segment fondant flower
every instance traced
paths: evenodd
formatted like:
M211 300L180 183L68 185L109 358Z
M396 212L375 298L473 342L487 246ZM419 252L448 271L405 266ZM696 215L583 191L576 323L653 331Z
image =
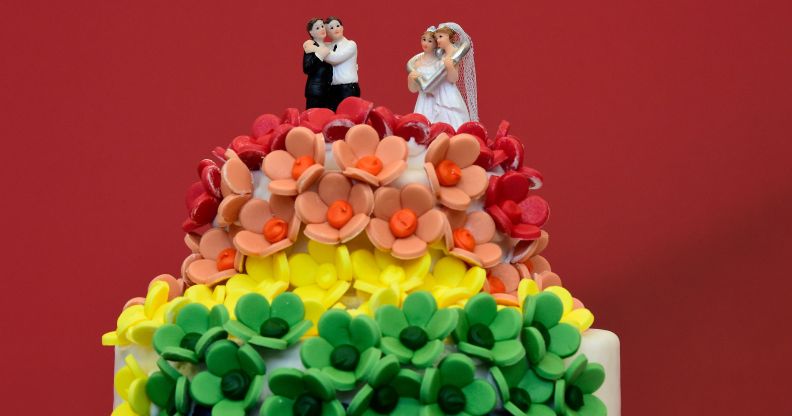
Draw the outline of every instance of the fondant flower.
M546 230L541 230L539 238L532 240L517 240L512 253L512 262L517 263L525 263L532 272L540 272L545 270L550 270L549 264L544 258L535 264L531 260L539 256L547 247L549 243L549 235Z
M519 312L512 308L505 308L498 310L497 305L493 297L485 292L472 297L465 305L464 310L458 310L459 316L459 322L453 334L460 351L479 358L487 362L502 366L513 364L525 356L525 351L518 338L522 323Z
M243 229L236 233L233 239L234 245L243 255L265 257L289 247L296 241L300 230L300 221L294 214L294 199L290 197L272 195L269 201L258 199L251 199L240 209L239 220Z
M394 258L388 253L378 250L372 251L361 249L352 253L351 260L355 280L353 286L357 290L369 295L374 295L382 290L390 288L398 295L398 306L405 295L421 285L431 266L431 256L427 253L418 258L410 260L402 260Z
M170 301L171 284L163 280L155 280L150 283L147 295L142 302L129 303L118 317L116 330L102 335L102 344L108 346L121 346L132 344L147 346L151 345L153 334L165 321L165 316L180 302L178 297Z
M491 367L490 372L502 399L504 409L512 415L517 416L553 416L557 414L545 403L552 397L554 384L537 376L530 367L526 359L521 359L516 363L509 366L497 367Z
M184 280L180 278L178 279L169 274L161 274L152 279L149 284L149 291L155 282L160 281L167 283L169 287L168 294L168 301L173 299L182 295L185 284ZM144 297L135 297L128 300L123 309L127 308L134 305L144 305L146 298Z
M276 350L283 350L297 342L310 327L312 322L304 320L305 313L302 301L296 294L286 292L275 297L271 305L264 296L254 293L250 293L241 297L236 304L235 311L236 320L228 320L223 327L231 334L253 345Z
M456 210L466 210L473 199L477 199L483 195L487 189L488 181L486 171L481 167L473 164L479 156L480 148L478 140L470 134L458 134L452 137L444 133L438 136L428 147L425 157L425 169L431 185L441 204Z
M440 363L439 368L430 368L425 371L420 392L422 403L428 405L422 414L439 415L486 415L494 409L496 402L496 394L493 387L487 382L483 380L475 379L475 369L473 361L463 354L453 353L448 356Z
M368 183L373 186L387 185L399 177L407 168L407 162L408 148L405 140L397 136L390 136L380 139L378 134L374 128L366 124L360 124L350 128L347 132L344 140L335 141L332 146L333 157L345 176Z
M431 274L427 274L422 285L417 289L431 291L440 307L448 307L454 305L461 306L468 299L481 291L486 279L486 273L484 269L475 266L468 269L463 261L451 256L446 256L437 261Z
M245 259L245 273L239 273L230 278L225 284L226 296L223 303L232 314L240 297L250 293L257 293L270 300L287 290L289 286L289 271L287 254L279 252L267 257L250 256Z
M605 375L604 369L600 364L589 363L585 355L579 355L569 366L565 373L564 378L556 381L553 402L557 413L567 415L578 415L607 416L607 411L605 404L593 394L604 383Z
M218 285L211 287L201 284L188 287L185 291L183 299L187 302L183 304L194 303L201 304L210 309L217 305L224 304L226 297L227 289L225 285Z
M493 296L499 305L512 306L519 306L518 290L520 282L523 277L519 269L526 267L521 264L500 263L492 267L487 270L487 280L483 286L482 291L489 293Z
M206 407L211 407L213 415L237 414L242 415L248 409L256 405L263 389L264 383L265 364L258 352L252 347L246 344L241 347L229 340L220 340L211 344L206 351L206 370L199 373L193 378L189 386L190 395L199 404Z
M251 172L242 160L232 151L228 153L231 157L224 163L221 169L221 193L223 197L218 206L215 222L218 226L223 227L228 226L234 223L238 220L241 208L251 198L253 187L253 180Z
M382 331L381 349L386 354L396 356L401 363L411 363L417 367L422 368L432 366L445 350L444 341L456 327L458 316L457 312L451 309L438 309L435 299L429 292L420 291L408 295L404 302L402 309L389 305L381 306L376 312L376 319Z
M499 230L515 239L524 240L534 240L541 237L541 228L549 217L549 206L544 199L536 195L529 195L530 185L530 179L525 174L515 171L510 171L501 176L493 176L489 178L485 204L487 212L491 215Z
M221 228L211 228L199 237L194 236L186 238L185 241L194 241L193 238L198 238L197 245L187 244L194 252L184 260L182 266L183 278L187 280L192 284L201 284L213 286L226 280L241 270L243 257L234 247L228 232Z
M367 383L359 390L350 403L347 414L351 416L408 415L417 415L422 408L419 399L421 376L415 372L407 369L400 369L399 362L395 356L386 356L375 365L367 379Z
M156 362L160 370L150 375L146 384L146 393L152 402L158 406L162 413L169 414L174 414L178 413L185 414L189 412L191 400L189 394L189 383L187 379L180 371L175 368L164 358L161 358Z
M564 307L560 298L552 292L544 291L544 292L526 297L523 307L523 318L522 341L529 361L538 375L547 380L556 380L563 376L564 368L563 359L576 353L580 345L581 335L577 328L569 324L559 322L563 315Z
M497 265L502 259L502 250L499 245L492 242L496 235L495 223L489 215L481 210L469 214L463 211L446 210L446 214L452 231L447 243L450 254L474 265L487 268Z
M369 185L361 183L353 184L344 176L337 172L331 172L326 174L319 180L317 192L310 191L301 194L296 198L295 206L298 218L306 225L304 232L307 237L318 242L326 244L334 244L347 242L355 237L365 229L369 222L369 216L374 206L374 200L373 193Z
M220 226L226 226L235 222L241 206L251 197L252 189L252 175L246 165L242 162L234 151L229 149L226 153L226 161L221 168L212 160L205 159L200 162L198 168L200 181L195 182L188 188L186 199L188 218L181 224L184 231L190 233L201 227L214 221Z
M541 292L546 292L554 294L560 299L563 307L563 313L560 322L572 325L578 329L581 333L590 328L594 320L594 315L585 306L582 302L575 298L564 287L554 285L544 288ZM525 301L529 295L535 295L541 293L537 282L530 279L525 279L520 282L518 290L518 297L524 301L520 306L523 312L525 309Z
M332 382L327 376L317 369L309 369L304 372L291 368L280 368L273 371L269 378L269 387L273 394L265 400L260 410L260 416L279 415L308 415L341 416L345 415L344 407L337 398Z
M182 307L178 312L174 323L162 325L154 334L152 344L157 353L167 360L197 363L205 352L207 347L215 341L227 338L227 334L222 325L228 320L228 313L223 305L216 305L210 311L206 306L196 303L192 303Z
M146 393L146 386L148 378L146 374L140 367L133 354L128 354L124 360L126 365L117 372L114 377L114 388L123 402L113 410L112 415L117 416L138 415L145 416L149 415L150 401Z
M329 309L337 303L350 287L351 282L341 279L348 276L347 272L340 273L335 264L331 263L318 264L310 254L304 253L293 254L289 259L291 285L294 287L293 292L305 301L311 300L321 303L324 307ZM345 256L350 257L344 246ZM348 268L343 265L342 269Z
M324 172L325 145L323 140L309 129L302 127L295 127L288 132L285 139L285 150L274 150L265 157L262 166L262 171L270 178L269 187L270 193L278 195L291 196L300 194L310 187Z
M346 391L353 389L357 381L367 376L369 372L379 359L382 352L377 348L380 342L380 331L375 321L366 315L362 315L352 318L346 310L333 309L326 312L319 321L318 327L319 336L305 340L300 348L300 357L306 368L315 368L319 369L328 376L337 390Z
M428 188L419 184L409 184L400 190L390 187L380 187L374 194L374 216L366 229L369 239L375 247L381 250L390 252L394 257L401 259L412 259L420 257L427 251L428 245L440 239L448 228L446 216L439 210L435 208L435 200Z

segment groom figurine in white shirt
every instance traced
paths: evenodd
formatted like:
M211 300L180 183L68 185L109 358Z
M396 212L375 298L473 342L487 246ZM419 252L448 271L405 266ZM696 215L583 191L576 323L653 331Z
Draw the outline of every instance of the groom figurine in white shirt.
M355 42L344 37L343 25L339 18L331 16L324 21L331 43L317 51L317 56L323 57L324 62L331 64L333 68L333 75L330 89L329 106L335 112L339 103L344 99L351 96L360 97L360 88L358 83L357 46Z

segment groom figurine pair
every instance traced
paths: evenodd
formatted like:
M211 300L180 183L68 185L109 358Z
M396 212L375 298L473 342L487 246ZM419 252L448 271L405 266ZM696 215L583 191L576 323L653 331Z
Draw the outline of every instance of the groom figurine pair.
M303 44L304 52L303 69L308 77L305 90L306 108L325 107L335 111L339 103L344 99L351 96L360 97L360 88L358 83L357 46L355 42L344 37L344 28L340 18L331 16L323 20L316 18L309 21L307 27L309 34L312 38ZM326 35L330 37L331 43L323 42Z

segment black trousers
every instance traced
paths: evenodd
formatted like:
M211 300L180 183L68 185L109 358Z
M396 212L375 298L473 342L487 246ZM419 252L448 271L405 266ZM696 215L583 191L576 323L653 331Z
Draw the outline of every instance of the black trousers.
M331 85L330 90L330 106L329 108L335 111L340 103L344 99L351 96L360 97L360 88L358 83L350 83L346 84Z

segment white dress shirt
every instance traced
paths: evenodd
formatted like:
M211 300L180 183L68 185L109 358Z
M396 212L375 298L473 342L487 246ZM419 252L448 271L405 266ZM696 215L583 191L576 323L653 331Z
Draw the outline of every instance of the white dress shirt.
M328 45L331 51L324 59L324 61L333 65L333 74L332 85L346 84L358 82L357 46L354 41L343 38Z

